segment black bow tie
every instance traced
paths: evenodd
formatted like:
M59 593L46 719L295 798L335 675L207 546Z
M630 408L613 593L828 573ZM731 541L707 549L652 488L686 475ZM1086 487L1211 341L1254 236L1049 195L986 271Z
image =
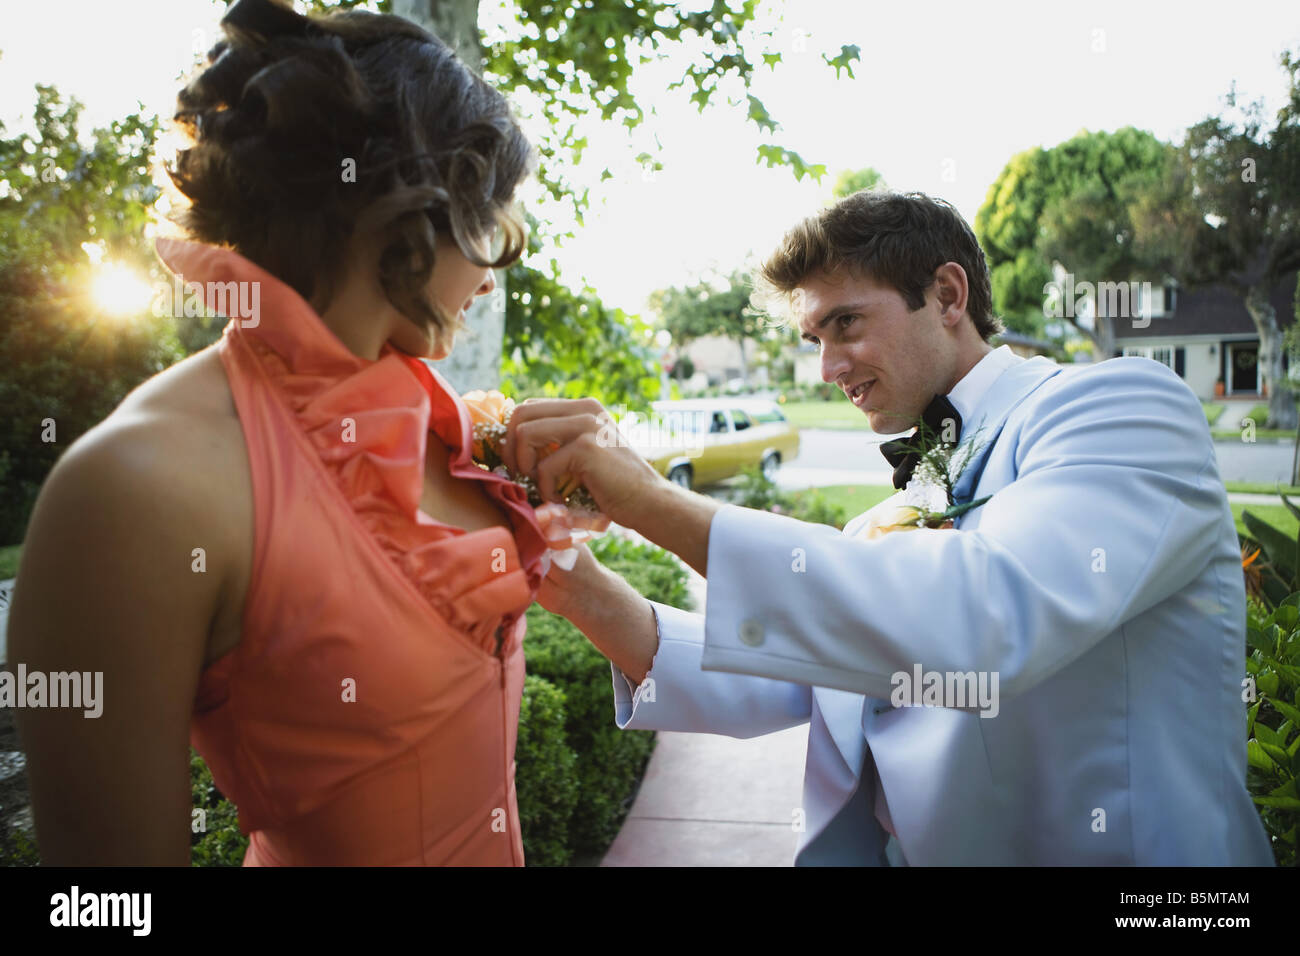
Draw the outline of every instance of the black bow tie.
M890 441L881 445L881 452L894 469L893 484L896 489L904 489L920 459L920 454L924 447L922 437L915 431L909 438ZM955 423L955 427L951 432L959 440L962 426L961 416L944 395L934 397L923 413L922 420L929 430L942 439L949 421Z

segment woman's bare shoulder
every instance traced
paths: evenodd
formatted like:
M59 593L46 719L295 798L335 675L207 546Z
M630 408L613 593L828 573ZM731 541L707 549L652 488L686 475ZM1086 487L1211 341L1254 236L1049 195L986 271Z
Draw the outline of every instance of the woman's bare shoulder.
M196 476L218 472L232 473L243 452L242 430L217 348L213 345L181 361L145 381L126 396L115 410L76 443L112 444L122 455L137 450L169 471L177 469Z
M248 468L241 427L216 347L207 348L154 376L133 390L107 418L76 440L60 458L45 485L70 486L71 490L101 490L105 499L144 499L156 514L169 513L173 520L183 516L186 524L215 536L242 527L249 515Z
M11 622L17 628L17 644L33 654L42 646L105 641L126 655L138 644L171 635L178 673L197 673L213 619L243 565L251 516L246 494L247 476L232 481L237 469L227 459L240 428L233 410L224 409L219 355L200 353L153 377L131 393L105 420L80 437L63 453L41 488L26 534Z
M212 345L180 361L142 383L126 396L104 424L138 415L146 416L163 425L174 424L190 427L203 424L212 428L226 428L239 422L217 345Z

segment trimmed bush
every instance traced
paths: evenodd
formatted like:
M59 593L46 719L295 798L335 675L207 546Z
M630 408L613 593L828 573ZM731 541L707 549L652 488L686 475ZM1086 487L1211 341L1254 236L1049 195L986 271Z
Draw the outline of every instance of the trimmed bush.
M618 730L613 721L613 695L610 662L569 622L535 605L529 609L525 649L529 674L540 676L564 689L568 746L576 755L575 776L579 794L569 827L571 847L575 854L588 855L603 853L619 831L635 795L635 788L653 749L653 732ZM592 542L593 553L645 597L660 602L690 610L687 570L674 556L653 545L607 535ZM530 732L521 719L520 738Z
M191 817L191 866L241 866L249 840L239 829L237 808L217 788L209 770L200 755L191 748L190 771L193 808L203 811L203 816Z
M743 470L740 478L736 483L733 502L741 507L787 515L806 522L824 524L841 530L849 518L843 507L830 501L822 492L816 489L809 489L789 494L780 491L774 483L765 477L759 467L752 466Z
M572 855L569 836L569 824L578 801L578 790L575 775L576 755L567 742L565 696L553 683L529 673L525 679L516 752L516 786L526 864L532 866L563 866L570 862Z

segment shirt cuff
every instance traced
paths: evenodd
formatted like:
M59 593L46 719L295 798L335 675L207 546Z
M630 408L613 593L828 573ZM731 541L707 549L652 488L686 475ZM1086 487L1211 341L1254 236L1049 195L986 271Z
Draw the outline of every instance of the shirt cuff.
M662 646L662 631L661 620L653 602L649 602L654 613L657 641L656 651L645 677L640 684L634 684L626 674L611 661L611 668L615 701L615 722L620 729L624 729L632 719L636 708L647 688L653 686L652 676L659 651Z

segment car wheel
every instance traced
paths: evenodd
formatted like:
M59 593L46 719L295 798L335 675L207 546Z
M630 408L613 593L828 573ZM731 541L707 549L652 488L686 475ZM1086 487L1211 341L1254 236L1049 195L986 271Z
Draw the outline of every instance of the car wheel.
M690 490L692 486L692 471L690 467L686 465L680 465L671 469L667 476L669 481L686 489Z
M761 464L761 469L764 476L769 482L775 482L781 461L779 453L773 452L764 457Z

